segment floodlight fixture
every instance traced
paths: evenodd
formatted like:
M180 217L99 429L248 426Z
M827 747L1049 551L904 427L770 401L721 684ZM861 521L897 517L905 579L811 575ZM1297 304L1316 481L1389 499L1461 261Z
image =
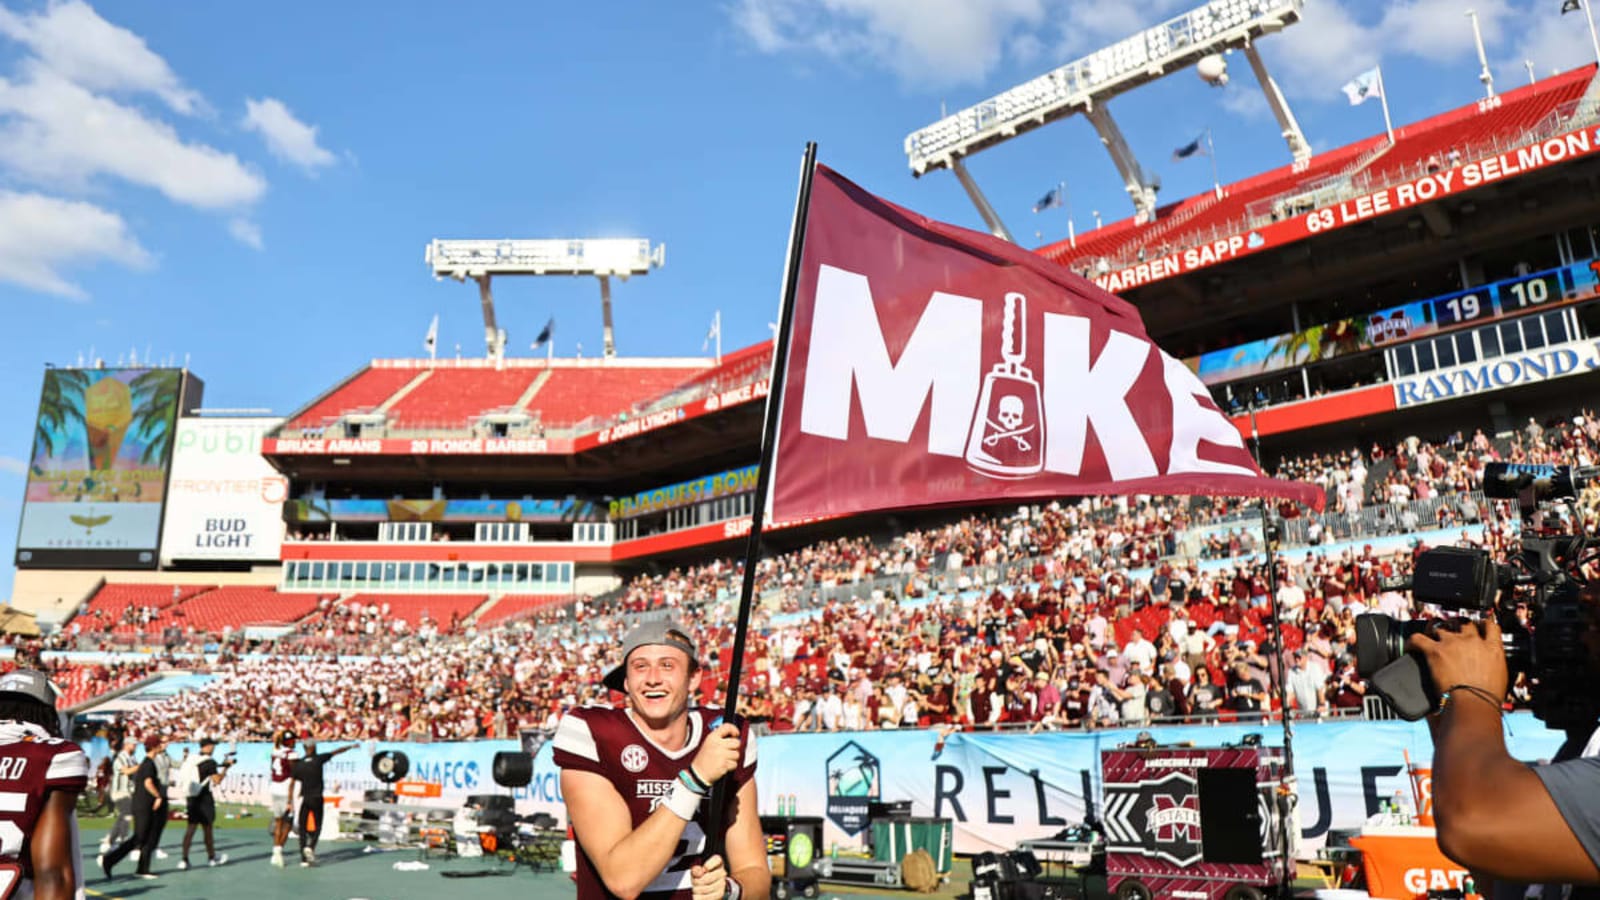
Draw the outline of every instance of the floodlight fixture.
M450 278L461 282L472 278L479 286L488 355L495 360L503 358L506 338L496 324L490 281L495 275L553 275L598 277L601 289L604 356L616 356L610 290L610 277L623 279L644 274L665 264L665 244L652 245L648 239L628 238L624 239L570 239L434 240L425 249L425 259L437 279Z
M916 131L905 138L904 147L914 177L935 169L949 168L964 176L957 166L963 157L1079 112L1088 117L1112 155L1141 219L1154 215L1155 190L1129 149L1106 105L1111 98L1216 55L1244 48L1296 160L1308 158L1311 152L1277 85L1270 79L1254 48L1254 40L1299 21L1304 0L1215 0L1092 53ZM972 199L992 232L1006 237L1004 225L984 209L987 205L980 194ZM961 178L970 196L976 189Z

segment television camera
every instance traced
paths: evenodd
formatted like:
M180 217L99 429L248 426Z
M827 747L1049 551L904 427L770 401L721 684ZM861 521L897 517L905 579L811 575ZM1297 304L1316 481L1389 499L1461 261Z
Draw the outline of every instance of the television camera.
M1517 500L1522 526L1519 550L1505 563L1495 563L1487 550L1452 547L1433 548L1418 555L1411 578L1385 583L1385 588L1411 591L1415 602L1469 613L1494 614L1500 627L1509 674L1526 672L1533 685L1532 711L1550 728L1586 737L1600 719L1600 686L1584 635L1591 627L1591 613L1583 597L1583 566L1595 559L1595 542L1580 533L1563 533L1566 522L1579 523L1575 515L1563 521L1560 507L1600 478L1600 467L1487 463L1483 486L1486 498ZM1356 619L1358 673L1406 720L1414 721L1439 708L1439 690L1420 656L1407 652L1406 639L1428 627L1425 621L1402 622L1384 614L1366 614ZM1526 603L1526 616L1519 616L1519 604Z

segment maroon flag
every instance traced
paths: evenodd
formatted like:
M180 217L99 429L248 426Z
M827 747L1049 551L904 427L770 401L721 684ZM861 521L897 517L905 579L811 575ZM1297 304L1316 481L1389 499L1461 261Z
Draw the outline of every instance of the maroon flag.
M780 520L883 509L1092 494L1198 494L1287 497L1321 510L1324 491L1315 485L1268 478L1257 468L1238 431L1220 411L1195 373L1151 342L1134 307L1068 270L996 237L933 221L874 196L820 164L811 189L781 402L771 515Z

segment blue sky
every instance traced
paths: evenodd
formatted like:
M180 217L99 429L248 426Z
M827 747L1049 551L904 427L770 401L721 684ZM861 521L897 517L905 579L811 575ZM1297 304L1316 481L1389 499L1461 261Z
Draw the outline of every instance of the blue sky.
M645 237L667 244L667 267L616 287L617 342L623 355L698 356L713 312L722 310L726 349L764 340L774 314L801 146L816 139L822 160L875 192L937 218L982 227L954 178L944 171L913 180L901 149L905 134L953 111L1198 4L1193 0L744 0L560 4L556 2L178 4L166 1L0 3L0 295L14 335L0 368L0 542L10 555L43 366L90 357L185 360L207 383L207 406L292 411L373 357L417 356L430 318L439 314L441 355L483 353L473 287L432 281L421 253L431 237ZM1397 124L1481 97L1465 1L1308 0L1304 21L1260 45L1318 151L1380 131L1378 105L1348 107L1339 85L1380 61ZM1242 56L1234 56L1226 89L1184 72L1110 104L1131 144L1170 200L1210 188L1206 159L1169 163L1171 151L1211 127L1224 183L1287 162L1287 152ZM1090 126L1075 118L974 156L968 165L1019 239L1032 243L1065 237L1066 212L1029 213L1034 200L1065 179L1079 231L1129 214L1129 203ZM1499 89L1526 83L1525 58L1543 75L1593 60L1583 15L1558 15L1560 0L1474 0ZM515 356L554 315L558 355L600 350L597 290L591 279L500 280L498 308Z

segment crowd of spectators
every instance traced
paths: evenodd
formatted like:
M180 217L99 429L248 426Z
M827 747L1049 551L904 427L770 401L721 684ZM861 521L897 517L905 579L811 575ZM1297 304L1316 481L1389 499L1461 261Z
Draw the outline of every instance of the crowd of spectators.
M1516 538L1515 515L1472 499L1487 460L1587 464L1600 455L1600 422L1587 414L1492 441L1479 433L1282 460L1276 474L1323 484L1334 501L1324 515L1308 514L1303 545L1282 549L1276 559L1280 621L1271 617L1264 557L1251 527L1221 527L1240 510L1227 502L1178 498L1103 498L972 516L876 541L858 536L825 540L761 561L743 696L748 714L772 731L924 727L1049 729L1225 717L1257 718L1274 708L1272 685L1282 677L1290 709L1309 716L1350 714L1362 708L1365 690L1353 667L1354 617L1369 610L1411 616L1407 595L1382 589L1382 579L1408 574L1418 542L1388 550L1328 544L1346 521L1372 507L1410 511L1418 500L1438 499L1427 525L1453 529L1434 541L1477 542L1503 554ZM282 727L311 727L327 738L436 740L508 736L525 727L548 727L573 704L617 701L598 685L628 628L642 615L670 614L693 629L705 665L697 689L703 701L715 702L725 675L742 566L719 559L701 566L638 576L605 598L588 598L479 630L470 621L400 630L379 606L326 602L292 635L276 645L230 645L208 684L136 713L132 727L263 737ZM1596 528L1596 497L1588 493L1577 507L1583 529ZM1398 531L1415 531L1419 522L1396 515ZM365 659L331 658L358 651Z

